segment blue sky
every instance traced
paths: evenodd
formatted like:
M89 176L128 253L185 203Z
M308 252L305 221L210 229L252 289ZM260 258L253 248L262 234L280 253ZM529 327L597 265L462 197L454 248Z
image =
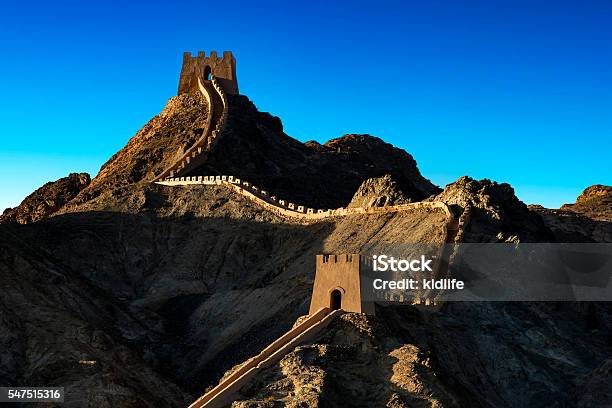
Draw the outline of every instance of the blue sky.
M261 109L280 116L288 134L302 141L314 139L322 142L346 133L370 133L412 153L423 175L442 187L463 175L510 183L523 201L553 207L572 201L589 184L612 184L611 152L612 142L612 2L483 1L321 2L196 2L22 2L3 4L0 16L0 85L4 95L0 100L0 207L14 206L42 183L82 170L95 175L103 163L129 140L176 92L183 51L232 50L236 56L239 87Z

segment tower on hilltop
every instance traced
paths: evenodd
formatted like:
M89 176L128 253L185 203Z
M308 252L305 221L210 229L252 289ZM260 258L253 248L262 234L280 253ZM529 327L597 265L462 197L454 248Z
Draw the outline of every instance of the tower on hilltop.
M219 58L216 51L210 52L210 56L206 56L204 51L199 51L197 56L192 57L191 52L185 52L179 82L178 95L198 90L198 77L204 81L210 80L211 75L214 75L222 87L226 94L239 94L236 73L236 61L231 51L223 51L223 57Z

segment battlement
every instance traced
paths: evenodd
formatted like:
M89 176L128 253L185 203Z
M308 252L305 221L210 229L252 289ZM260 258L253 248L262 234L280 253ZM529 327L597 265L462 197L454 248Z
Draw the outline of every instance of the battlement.
M360 254L344 254L338 255L330 254L328 255L316 255L316 261L318 265L320 263L325 264L330 263L334 264L339 263L348 263L352 264L354 263L359 264L360 260Z
M236 61L231 51L223 51L221 58L216 51L211 51L208 57L205 51L198 51L197 56L192 56L192 52L184 52L183 57L183 62L179 81L178 94L181 94L198 91L198 78L203 81L209 81L213 75L227 94L239 94L236 73Z
M223 56L219 59L217 51L210 51L210 56L206 57L206 51L198 51L197 56L193 57L191 52L187 51L183 55L183 62L188 61L195 59L205 60L207 59L211 60L216 59L235 60L231 51L222 51Z

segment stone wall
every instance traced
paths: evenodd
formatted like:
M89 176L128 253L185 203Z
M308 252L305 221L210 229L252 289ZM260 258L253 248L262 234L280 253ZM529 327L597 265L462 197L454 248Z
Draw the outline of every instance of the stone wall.
M228 111L228 103L226 94L221 85L215 76L211 76L211 80L205 82L198 78L198 89L204 97L208 105L207 122L206 127L202 135L178 160L155 177L153 181L157 181L175 177L177 175L183 174L205 159L207 153L213 148L227 123Z
M320 209L310 208L281 199L250 183L233 176L194 176L190 177L171 177L157 182L157 184L172 186L224 184L232 188L240 194L256 202L267 209L280 215L307 220L319 220L327 218L360 214L373 214L397 212L422 209L443 211L449 220L454 220L454 216L447 205L442 202L416 202L384 207L354 208Z
M328 308L321 308L306 319L273 342L256 356L248 360L228 376L220 381L218 385L190 405L189 408L219 408L228 406L236 399L236 395L244 385L252 379L262 370L280 361L282 357L299 345L312 339L326 327L335 317L344 312L339 310L332 311Z

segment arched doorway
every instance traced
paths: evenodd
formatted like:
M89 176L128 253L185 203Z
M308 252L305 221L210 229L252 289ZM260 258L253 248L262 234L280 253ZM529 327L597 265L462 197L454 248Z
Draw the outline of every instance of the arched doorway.
M211 69L209 65L205 66L203 76L205 81L206 80L211 80Z
M342 305L342 292L338 289L334 289L330 294L330 307L332 310L336 310L341 309Z

